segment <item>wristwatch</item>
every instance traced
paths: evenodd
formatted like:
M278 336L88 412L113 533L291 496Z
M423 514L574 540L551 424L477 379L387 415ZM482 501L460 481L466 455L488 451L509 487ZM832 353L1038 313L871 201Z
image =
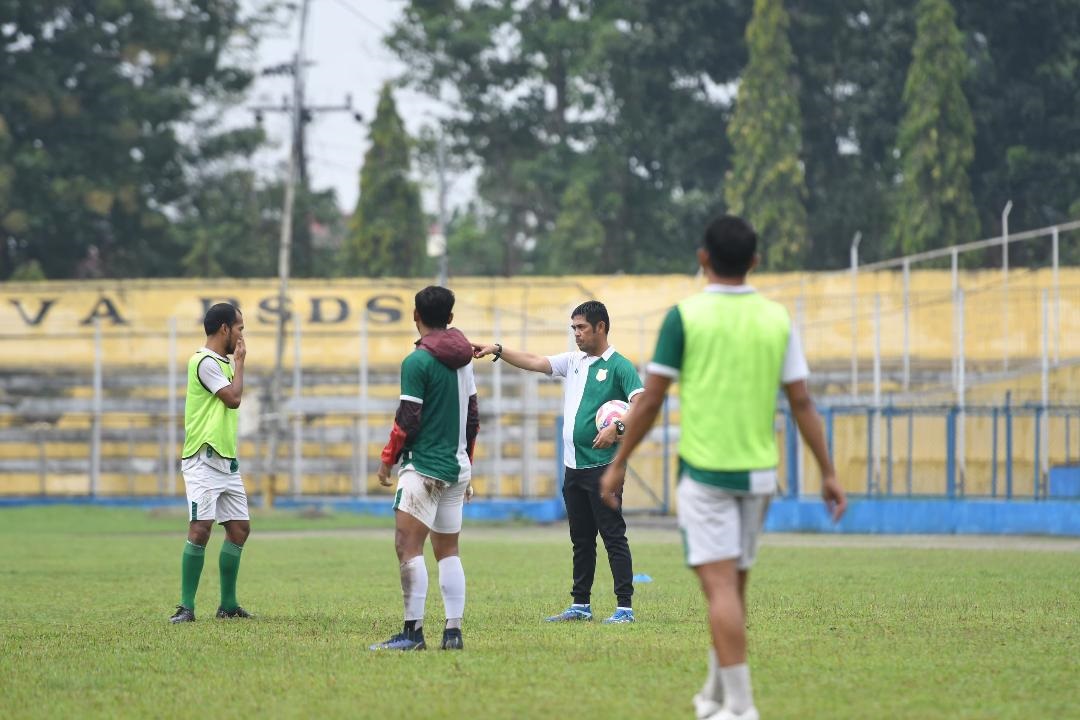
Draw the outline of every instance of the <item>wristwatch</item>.
M613 423L616 429L617 436L622 436L625 432L625 424L619 419L614 419Z

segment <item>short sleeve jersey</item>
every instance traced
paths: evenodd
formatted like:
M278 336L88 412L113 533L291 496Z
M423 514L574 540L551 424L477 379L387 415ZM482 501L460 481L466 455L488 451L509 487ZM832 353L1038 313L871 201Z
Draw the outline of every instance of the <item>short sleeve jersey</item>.
M475 379L471 363L455 370L445 365L425 350L418 348L405 358L401 367L401 399L422 404L420 430L415 437L405 444L401 467L452 484L471 479L471 466L466 445L466 423L470 396L477 393Z
M770 492L775 489L778 458L774 428L777 395L781 385L807 378L808 368L797 334L784 307L759 295L751 286L709 285L704 292L686 299L668 313L661 328L654 357L648 368L649 373L679 380L680 422L679 456L682 467L695 480L737 491Z
M552 377L564 379L563 401L563 453L565 466L572 469L592 468L609 464L614 458L616 447L597 449L591 447L596 436L595 415L599 408L609 400L628 401L644 389L638 372L630 361L610 347L600 356L590 356L582 352L569 352L547 357L552 369Z

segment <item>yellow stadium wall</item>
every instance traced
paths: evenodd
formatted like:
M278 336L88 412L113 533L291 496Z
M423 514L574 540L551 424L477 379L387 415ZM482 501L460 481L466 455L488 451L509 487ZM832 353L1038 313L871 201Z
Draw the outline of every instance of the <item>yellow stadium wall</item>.
M93 361L93 324L99 318L104 341L104 359L108 365L162 367L169 361L168 324L175 318L178 356L183 358L202 343L201 317L208 303L235 299L245 312L251 371L266 371L272 364L277 316L276 281L266 280L156 280L14 283L0 285L0 305L4 342L0 344L0 367L89 367ZM647 359L663 316L672 304L703 287L703 280L686 276L578 276L561 278L460 278L452 283L458 298L455 324L477 340L498 337L507 344L545 353L567 348L568 313L578 302L596 297L606 303L612 315L612 344L638 364ZM425 280L294 280L290 293L291 307L296 309L303 337L302 364L314 367L354 367L359 360L361 316L367 315L369 362L396 366L413 337L412 296ZM997 361L1003 357L1036 358L1041 350L1041 306L1043 291L1052 288L1050 271L1016 272L1006 293L997 272L961 273L961 285L967 289L965 354L972 363ZM787 305L803 329L807 356L818 365L846 362L852 351L851 278L840 274L755 275L753 282L762 291ZM946 362L952 357L954 323L948 271L921 271L911 275L910 348L915 361ZM873 313L875 297L880 299L882 356L891 359L902 355L903 278L897 273L863 273L858 280L855 344L859 358L870 359L874 348ZM1080 269L1060 271L1060 308L1055 314L1052 350L1061 358L1080 356ZM291 343L285 364L294 362Z

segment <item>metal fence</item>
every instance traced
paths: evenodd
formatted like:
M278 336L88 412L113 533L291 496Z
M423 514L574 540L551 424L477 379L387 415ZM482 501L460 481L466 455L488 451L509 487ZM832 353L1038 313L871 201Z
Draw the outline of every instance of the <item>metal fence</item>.
M1080 240L1080 221L870 265L859 265L856 252L850 270L767 280L758 288L790 306L814 368L813 383L842 479L849 491L870 495L924 495L948 497L1045 497L1048 469L1080 456L1080 282L1061 282L1060 246ZM108 328L94 321L92 366L22 366L0 374L0 495L181 495L177 457L183 434L183 359L198 340L191 327L179 332L175 318L164 328ZM364 314L352 328L304 325L298 316L290 322L289 376L284 383L286 400L279 417L265 413L270 370L249 357L247 387L241 411L241 466L253 492L306 496L361 496L382 491L372 477L398 401L397 366L370 360L406 351L413 336L409 326L373 330ZM559 493L560 383L496 363L476 363L482 417L475 471L478 492L491 498L545 498ZM536 292L514 307L474 307L463 311L467 336L512 341L517 347L543 353L572 348L563 316L570 313L552 293ZM675 479L680 416L676 396L665 405L664 416L634 460L627 503L639 509L668 511ZM611 308L617 347L643 365L668 305L638 305L631 315L615 303ZM815 494L818 489L815 469L782 414L776 430L785 456L782 475L786 494ZM1047 266L1008 267L1008 247L1016 243L1049 243ZM1003 267L993 273L964 271L965 255L996 248L1003 254ZM918 291L912 290L913 269L945 260L949 271L921 275ZM132 363L129 355L143 345L162 349L147 364ZM278 423L285 430L275 458L268 458L268 435ZM322 339L318 355L304 355L312 336ZM254 337L268 340L264 330L253 327Z

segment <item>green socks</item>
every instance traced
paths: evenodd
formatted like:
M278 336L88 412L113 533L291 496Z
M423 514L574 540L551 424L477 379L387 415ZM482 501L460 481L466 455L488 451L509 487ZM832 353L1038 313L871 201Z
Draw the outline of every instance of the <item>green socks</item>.
M221 592L221 598L220 607L228 611L235 610L239 605L236 596L236 584L241 557L242 547L225 540L219 556L219 565Z
M180 604L189 609L194 610L195 606L195 598L205 558L205 546L196 545L189 541L185 545L182 557L182 583Z

